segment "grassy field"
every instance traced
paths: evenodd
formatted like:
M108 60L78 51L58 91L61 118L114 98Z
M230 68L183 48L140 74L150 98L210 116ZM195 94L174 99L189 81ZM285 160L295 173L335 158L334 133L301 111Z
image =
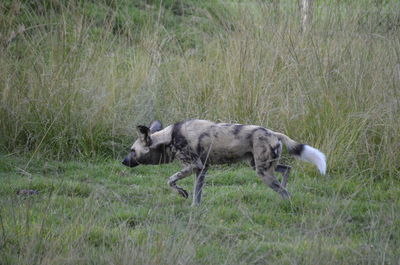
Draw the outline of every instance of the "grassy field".
M307 32L302 31L297 2L291 0L269 1L174 0L66 1L62 0L42 1L6 0L0 3L0 264L400 264L400 218L400 4L399 0L314 1L313 23ZM131 169L123 168L120 162L136 136L136 126L158 119L167 124L190 118L261 125L286 134L295 140L315 146L328 156L328 177L319 176L314 168L284 156L284 161L294 167L289 189L293 195L292 201L283 201L260 181L252 170L240 164L211 170L205 188L204 203L196 209L168 188L167 178L179 168L178 164ZM181 181L191 191L192 179ZM36 190L37 194L21 194L21 190Z
M118 161L66 162L33 161L34 166L27 172L21 166L27 161L20 158L2 156L1 160L0 187L1 218L0 223L0 264L398 264L400 256L399 248L400 236L400 181L385 179L375 181L366 179L358 174L344 176L340 175L318 176L315 171L297 166L288 186L293 196L292 201L284 201L273 191L265 186L251 169L243 166L218 168L210 172L204 191L203 204L199 207L190 207L192 201L184 199L170 189L166 183L167 177L179 168L177 164L129 169L123 168ZM21 189L33 189L40 193L33 195L17 195ZM191 191L193 179L182 180L183 186Z

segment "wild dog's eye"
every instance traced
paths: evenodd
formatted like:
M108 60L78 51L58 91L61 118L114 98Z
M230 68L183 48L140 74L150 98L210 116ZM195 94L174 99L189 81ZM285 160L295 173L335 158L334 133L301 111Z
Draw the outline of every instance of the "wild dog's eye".
M135 149L133 148L130 149L131 152L135 152Z

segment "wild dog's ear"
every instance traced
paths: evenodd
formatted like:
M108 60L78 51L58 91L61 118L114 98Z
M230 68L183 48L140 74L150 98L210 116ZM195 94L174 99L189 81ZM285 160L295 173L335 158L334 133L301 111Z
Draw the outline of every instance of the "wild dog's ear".
M151 130L147 127L143 125L138 125L137 128L141 134L146 135L148 135L150 131Z
M157 120L156 120L152 122L151 121L150 128L150 133L153 133L159 131L163 129L163 126L161 122Z
M148 127L141 125L140 125L136 127L139 131L140 135L140 139L147 144L146 145L146 146L150 146L152 143L150 136L150 129Z

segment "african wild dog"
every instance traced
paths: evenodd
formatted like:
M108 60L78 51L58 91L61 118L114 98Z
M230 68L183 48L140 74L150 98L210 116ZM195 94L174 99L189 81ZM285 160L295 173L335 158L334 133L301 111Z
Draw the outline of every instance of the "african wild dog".
M122 162L125 166L133 167L143 164L155 164L168 163L176 158L184 164L184 168L170 177L167 183L183 197L188 198L188 192L181 187L176 182L196 172L196 179L194 187L193 204L198 205L201 200L201 194L205 176L209 165L230 163L242 160L248 160L257 173L268 186L285 198L291 196L285 188L291 167L278 164L282 148L282 142L287 148L289 153L301 159L316 164L321 174L325 174L326 168L326 162L325 155L318 150L308 145L300 144L294 141L287 136L255 125L248 125L221 123L216 123L209 121L195 119L176 123L163 129L161 122L157 121L152 122L149 128L145 126L138 126L139 137L131 147L131 152ZM274 170L283 174L282 184L274 177Z

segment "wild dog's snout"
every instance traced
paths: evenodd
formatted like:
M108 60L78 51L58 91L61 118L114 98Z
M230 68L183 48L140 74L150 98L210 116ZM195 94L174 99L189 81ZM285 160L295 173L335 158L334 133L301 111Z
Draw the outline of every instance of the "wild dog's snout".
M132 153L130 154L126 157L124 159L122 162L122 164L128 167L134 167L138 165L137 161L133 158Z

